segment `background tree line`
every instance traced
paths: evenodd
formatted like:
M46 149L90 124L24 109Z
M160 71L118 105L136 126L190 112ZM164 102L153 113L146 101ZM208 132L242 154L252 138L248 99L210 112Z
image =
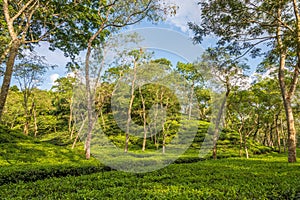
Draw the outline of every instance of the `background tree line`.
M134 68L134 65L128 66L113 66L107 69L101 77L101 84L97 87L95 97L95 109L98 115L98 120L104 132L118 147L133 150L140 150L144 151L162 149L162 152L167 152L167 146L175 137L181 122L186 119L210 122L212 109L211 97L214 92L208 86L209 82L203 78L203 68L211 67L207 60L194 63L186 63L178 62L176 66L172 66L171 62L164 58L154 60L150 59L146 62L161 65L167 68L169 73L173 71L185 77L188 84L192 84L192 90L188 92L198 105L196 110L190 110L189 99L186 99L187 104L183 106L184 112L180 111L180 106L176 97L169 89L163 86L154 84L148 84L135 88L131 94L133 99L130 109L131 120L141 128L137 130L129 129L128 137L115 121L113 113L111 99L114 94L115 87L122 76ZM263 145L271 147L275 150L281 152L286 151L288 138L286 122L279 87L273 74L264 78L258 74L255 80L250 85L248 76L237 76L237 73L229 73L222 68L218 68L221 77L230 82L230 92L227 96L223 115L221 119L224 124L223 128L237 133L239 137L240 155L249 157L248 153L249 141L255 141ZM30 92L30 97L24 96L28 91L14 86L10 88L8 99L3 115L3 123L14 129L23 129L25 134L29 134L37 137L55 132L65 136L75 145L79 138L80 130L75 125L76 119L72 112L73 96L73 88L76 82L76 76L66 76L56 80L56 84L49 91L31 87ZM152 76L150 65L139 65L135 67L144 68L143 76ZM129 97L117 96L117 102L121 102ZM132 132L139 132L143 137L132 136ZM298 108L298 102L294 101L293 107ZM126 114L129 110L121 110ZM27 99L27 104L24 104L24 99ZM124 119L124 126L128 123ZM225 87L229 82L224 82ZM296 117L300 112L295 112ZM128 83L132 86L132 80ZM165 115L160 112L166 111ZM190 118L197 115L195 119Z
M298 0L288 1L281 0L267 1L212 1L200 0L201 11L201 24L189 23L189 28L195 32L194 40L201 43L204 38L212 34L218 39L215 47L207 49L200 61L195 63L179 63L175 66L170 66L170 71L175 70L187 80L192 89L186 102L186 118L190 119L193 112L199 113L199 120L211 121L210 97L214 91L210 91L208 86L214 84L211 80L221 83L226 94L219 113L215 120L216 126L214 134L214 158L216 155L218 131L220 123L239 133L241 154L243 148L247 156L247 141L251 138L268 146L275 146L279 151L288 149L288 162L296 162L296 147L298 123L297 91L300 61L300 23L299 4ZM87 117L86 158L90 158L90 145L93 126L93 97L96 97L96 107L105 130L109 129L108 121L110 110L108 103L114 86L126 68L134 69L140 61L137 56L129 66L114 66L106 71L106 75L95 88L91 88L92 55L104 43L108 36L119 31L124 27L146 20L153 22L164 20L165 16L176 14L176 5L162 4L157 0L139 1L104 1L100 0L88 1L50 1L30 0L18 1L0 0L3 14L0 18L0 55L0 61L3 72L3 80L0 96L0 117L3 123L13 128L22 128L25 134L33 134L37 136L43 132L58 131L67 131L72 139L77 138L72 111L72 88L74 80L69 76L59 80L51 92L37 89L39 79L49 66L33 54L35 46L41 42L48 42L51 50L59 49L72 59L69 67L79 68L79 63L75 60L81 51L86 50L86 56L82 65L86 86ZM132 119L143 126L144 138L141 146L145 151L148 137L147 126L150 126L147 100L153 104L169 108L167 121L161 123L161 138L151 139L154 145L161 144L163 148L171 138L179 120L172 110L176 110L176 99L169 95L166 89L150 85L136 91L132 89L130 107L127 111L128 118L127 127ZM247 54L254 57L263 56L263 62L258 70L262 73L271 69L278 74L268 79L258 79L248 87L244 85L247 66L243 59ZM126 152L130 144L129 129L126 130L124 148ZM203 81L204 69L209 70L216 76ZM13 75L18 80L19 89L10 85ZM193 99L197 100L199 109L195 111L190 107ZM23 113L17 111L16 105L21 105ZM166 60L155 61L151 62L163 62L168 65ZM134 89L134 78L130 84ZM226 116L222 115L226 110Z

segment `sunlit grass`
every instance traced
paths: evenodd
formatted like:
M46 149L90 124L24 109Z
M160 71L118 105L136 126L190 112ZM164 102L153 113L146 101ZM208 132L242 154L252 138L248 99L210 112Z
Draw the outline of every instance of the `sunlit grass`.
M199 157L200 146L192 145L185 153L180 156L166 148L166 156L159 150L150 150L143 152L138 148L127 153L130 159L122 159L115 156L119 163L130 168L133 161L138 161L141 157L145 159L146 163L159 164L158 159L167 157L171 159L175 158L173 164L165 165L160 169L144 173L130 173L119 171L113 171L101 164L99 160L93 158L89 161L85 160L82 142L73 151L69 145L63 145L67 139L65 135L63 140L53 139L59 137L58 133L36 139L24 136L17 132L9 132L0 134L0 186L0 196L9 199L128 199L291 199L300 197L300 163L287 163L287 153L279 154L275 152L259 155L251 154L249 159L239 157L239 150L236 145L228 143L226 136L218 144L218 160L211 160L211 154L201 161Z
M270 154L266 157L259 157L247 159L241 158L232 158L216 160L209 160L188 164L172 164L165 168L152 172L138 174L115 171L96 173L89 175L85 175L78 177L51 178L34 182L4 185L0 187L0 196L5 196L12 199L24 198L37 199L43 199L47 198L52 199L125 199L291 199L299 197L300 187L300 163L290 164L286 162L286 157L281 154Z

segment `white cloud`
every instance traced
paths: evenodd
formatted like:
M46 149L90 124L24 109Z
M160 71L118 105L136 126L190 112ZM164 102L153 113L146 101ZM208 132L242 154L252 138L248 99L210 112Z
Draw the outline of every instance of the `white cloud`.
M51 84L53 85L57 84L55 82L60 76L60 75L55 73L55 74L50 75Z
M182 32L189 32L189 29L187 25L188 22L194 22L199 23L200 21L200 16L201 12L200 7L198 4L199 0L164 0L168 3L171 3L176 5L179 7L176 13L176 15L167 19L167 22L175 26L180 28Z

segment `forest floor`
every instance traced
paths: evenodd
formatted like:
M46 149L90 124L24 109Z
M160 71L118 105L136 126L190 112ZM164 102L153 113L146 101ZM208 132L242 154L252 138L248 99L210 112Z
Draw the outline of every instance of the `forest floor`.
M194 155L190 160L184 159L180 162L173 163L164 168L152 172L142 173L131 173L114 170L101 164L95 159L85 160L83 151L79 147L72 150L63 146L54 145L53 142L37 140L13 132L7 133L1 132L0 137L0 199L300 199L300 163L288 163L286 153L280 153L273 152L260 155L254 155L249 158L232 157L213 160L196 161ZM183 158L189 158L188 153Z

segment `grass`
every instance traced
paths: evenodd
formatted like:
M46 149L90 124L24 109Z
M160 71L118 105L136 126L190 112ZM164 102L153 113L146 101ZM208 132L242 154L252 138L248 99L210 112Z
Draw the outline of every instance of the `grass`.
M3 127L0 127L0 166L5 166L28 165L55 165L75 163L79 163L86 162L84 152L81 148L72 149L65 146L58 146L48 142L43 141L33 138L25 136L21 133L17 131L12 131L8 130ZM92 159L92 161L87 162L93 162L97 160Z
M274 153L264 157L260 156L251 159L237 158L232 158L216 160L209 160L187 164L172 164L167 167L157 171L146 173L138 174L115 171L96 173L88 175L53 178L32 182L13 184L8 184L0 186L0 196L9 199L296 199L300 197L300 163L290 164L286 162L286 155Z
M274 152L259 155L255 155L261 148L263 152L270 152L270 149L254 144L249 148L253 148L250 159L239 158L237 145L234 132L220 136L218 154L220 159L216 160L206 159L199 161L199 146L196 142L174 163L156 171L143 173L131 173L111 170L94 158L88 161L84 159L84 153L81 145L71 151L67 137L60 137L59 133L47 135L38 139L24 136L20 133L0 127L0 199L295 199L300 198L300 163L287 164L287 155ZM134 152L129 152L128 155L137 158L141 154L149 160L153 159L153 152L142 153L138 150ZM196 136L195 140L201 141L202 133Z

